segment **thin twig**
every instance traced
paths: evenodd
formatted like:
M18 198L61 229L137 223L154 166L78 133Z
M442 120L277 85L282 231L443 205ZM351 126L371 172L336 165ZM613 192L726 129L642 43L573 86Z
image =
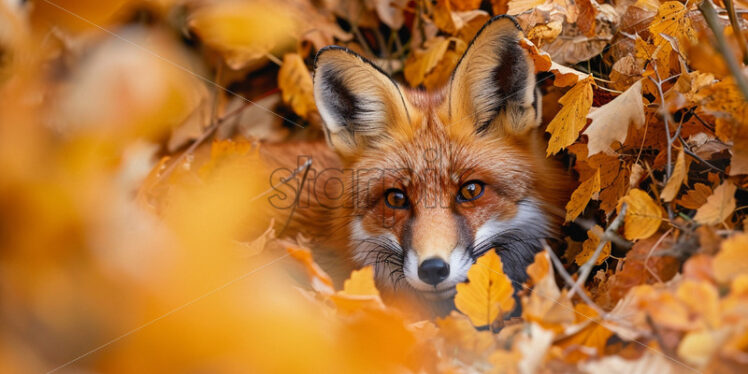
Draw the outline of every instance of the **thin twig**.
M696 154L692 151L687 143L682 136L677 136L682 145L684 152L698 161L702 163L708 167L719 172L724 173L724 170L712 164Z
M734 5L733 0L724 0L724 2L732 27L740 49L741 49L743 60L743 64L748 65L748 45L746 45L746 41L742 32L742 28L740 26L740 20L736 14Z
M579 273L580 273L579 277L572 287L568 297L573 297L577 290L581 290L581 289L600 255L604 246L608 243L618 230L623 223L627 208L627 204L624 203L621 207L621 209L618 215L608 227L605 231L600 239L600 242L591 257L581 266ZM580 295L585 293L580 291Z
M574 285L574 281L564 267L561 261L553 251L545 240L541 240L544 249L549 255L557 272L558 272L567 284L571 287ZM593 301L590 298L586 293L580 291L580 296L584 302L597 312L600 317L604 319L608 318L608 313L606 312ZM569 293L567 298L571 299L573 297L573 293Z
M718 49L727 63L728 67L735 79L737 85L744 97L748 100L748 82L743 74L740 66L734 55L731 53L724 35L724 32L714 8L712 5L710 0L704 0L697 6L703 15L709 27L712 31L716 39ZM736 33L740 32L739 28Z

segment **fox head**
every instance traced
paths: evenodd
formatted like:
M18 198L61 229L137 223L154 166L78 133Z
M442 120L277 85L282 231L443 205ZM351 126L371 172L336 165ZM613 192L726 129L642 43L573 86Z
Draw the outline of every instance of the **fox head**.
M449 299L454 295L456 284L466 280L467 269L487 250L497 249L510 278L520 283L542 239L552 235L552 218L544 207L558 204L555 198L561 179L555 180L543 156L543 147L535 134L540 122L540 98L535 86L534 68L530 55L518 44L523 35L513 18L502 16L491 19L478 33L460 60L445 87L436 93L404 88L371 62L344 48L333 46L320 50L315 63L314 90L317 106L324 121L327 140L354 174L346 195L351 202L342 214L349 221L351 255L359 265L374 265L379 284L399 289L407 289L432 300Z

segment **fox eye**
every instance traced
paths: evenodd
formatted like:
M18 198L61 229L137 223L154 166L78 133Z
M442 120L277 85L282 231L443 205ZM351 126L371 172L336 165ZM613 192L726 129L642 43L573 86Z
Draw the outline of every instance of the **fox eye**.
M388 189L385 193L385 203L389 208L396 209L407 209L409 204L408 199L404 191L397 189Z
M484 189L484 183L480 181L476 180L472 180L467 182L461 186L458 192L457 197L457 202L467 202L475 200L482 196Z

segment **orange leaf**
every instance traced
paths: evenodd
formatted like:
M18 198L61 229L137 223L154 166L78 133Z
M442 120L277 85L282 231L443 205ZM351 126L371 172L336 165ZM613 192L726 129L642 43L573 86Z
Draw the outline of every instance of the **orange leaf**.
M565 326L574 322L574 314L573 307L569 299L566 295L566 290L562 291L556 286L552 264L551 266L549 255L544 251L536 254L534 263L528 267L527 272L531 278L533 287L530 296L522 298L522 316L525 320L535 322L544 328L556 332L561 332Z
M712 191L707 185L701 183L697 183L694 185L694 189L687 191L676 203L688 209L697 209L705 204Z
M503 266L500 258L493 249L480 257L468 271L468 282L458 284L455 299L455 304L458 310L467 315L475 326L482 326L489 325L498 318L513 311L515 306L515 301L512 296L514 291L511 281L504 273Z
M367 266L359 270L354 270L351 274L350 278L345 281L343 290L330 297L335 303L338 309L346 313L351 313L363 309L380 309L384 307L374 281L374 270L372 266Z
M295 246L288 246L287 251L291 256L291 257L300 262L304 267L310 277L311 285L314 290L323 294L334 294L334 287L333 282L327 273L314 262L311 251L309 249Z
M600 169L597 169L593 177L590 178L585 181L575 190L566 206L566 222L572 221L578 217L595 194L600 191Z
M582 329L578 332L557 342L555 345L563 349L563 360L567 362L574 363L593 357L599 357L604 353L607 341L613 334L610 330L604 327L596 321L598 315L595 310L585 304L577 304L574 309L578 322L587 323L587 326Z
M630 240L643 239L647 238L656 232L661 223L662 211L659 205L644 191L637 189L632 189L628 194L621 199L618 208L619 213L623 203L627 203L627 209L624 219L624 236Z
M562 109L558 113L549 124L546 131L551 134L547 150L547 156L552 155L574 143L579 136L579 133L586 124L586 117L592 105L592 87L593 81L592 76L580 81L563 96L559 99L559 103L563 105Z
M730 281L743 274L748 274L748 234L743 233L733 236L723 241L720 252L714 257L713 264L715 278L719 281L725 283Z

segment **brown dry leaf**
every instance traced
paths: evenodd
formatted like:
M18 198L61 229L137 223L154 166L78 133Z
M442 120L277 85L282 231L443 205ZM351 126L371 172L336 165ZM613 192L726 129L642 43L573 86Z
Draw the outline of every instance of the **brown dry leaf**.
M680 199L676 201L677 204L685 208L695 210L702 206L706 203L707 199L712 193L712 189L706 185L701 183L696 183L693 189L686 192Z
M570 86L576 84L579 80L583 80L589 78L590 74L586 74L565 66L552 61L550 70L554 75L554 86L559 87L565 87Z
M512 296L514 291L511 280L504 273L503 266L500 258L494 250L489 250L486 254L482 255L467 272L468 283L461 283L456 286L457 292L455 299L455 305L459 311L467 315L475 326L491 325L493 321L502 316L510 314L514 310L515 301Z
M524 39L520 40L520 46L528 51L533 61L535 70L535 74L542 72L547 71L552 67L552 62L550 56L545 52L540 51L534 43L525 37Z
M669 202L673 200L677 195L682 185L687 183L688 169L690 162L686 159L684 151L682 149L678 155L670 178L660 194L660 198L664 201Z
M594 225L591 229L587 231L588 239L583 243L582 250L575 258L575 262L580 266L587 262L595 252L599 244L604 235L604 231L602 227L598 225ZM604 246L594 266L600 266L610 255L612 246L611 242L607 241Z
M583 129L586 124L586 117L591 107L592 101L592 88L593 80L591 76L580 81L558 100L564 106L548 125L546 131L550 133L551 135L546 152L548 156L552 155L574 143L579 136L579 132Z
M544 250L535 255L535 260L533 264L528 267L527 271L532 283L532 293L528 296L522 297L522 316L525 320L535 322L544 328L552 331L559 332L563 330L565 325L572 324L575 318L572 304L566 294L566 290L560 291L555 282L553 268L549 256Z
M316 111L316 107L314 99L312 77L300 55L293 53L284 54L283 63L278 73L278 85L282 92L283 101L291 106L295 113L306 119L310 112Z
M295 22L291 14L280 5L269 2L248 2L227 1L211 4L199 9L190 16L189 26L207 45L221 53L229 67L236 70L241 69L258 60L263 58L277 47L294 42L290 37L295 34Z
M535 26L527 32L527 38L531 40L536 41L540 44L544 42L552 41L561 34L563 24L559 21L553 21L546 24L539 24Z
M406 79L412 87L416 87L424 81L425 76L435 68L443 58L449 47L450 43L453 39L440 36L429 40L425 44L426 49L415 51L408 59L405 64L404 73Z
M590 178L581 183L573 193L569 201L566 206L566 214L565 221L568 222L575 220L584 210L589 201L599 192L601 187L600 176L600 169L597 169L596 173Z
M748 274L748 234L744 233L740 233L729 238L722 242L721 250L714 258L713 265L715 278L720 282L725 283L729 282L743 275Z
M400 29L403 25L405 19L404 14L404 10L407 4L408 0L366 0L367 5L371 10L372 6L375 9L380 20L389 27L394 30ZM354 17L356 16L348 13L347 17Z
M633 55L629 54L624 57L616 61L613 65L609 78L612 82L611 85L613 89L621 90L625 90L635 82L640 80L643 70Z
M610 154L615 154L614 150L609 146L614 142L624 143L628 132L629 125L633 123L636 128L641 128L645 121L644 107L641 89L642 88L641 81L638 81L623 93L608 103L598 108L592 110L586 117L592 121L588 128L582 133L588 136L588 148L590 156L600 152L604 152Z
M698 209L693 219L700 224L710 224L715 225L721 223L730 216L736 207L735 193L738 188L731 182L726 180L713 191L712 195L708 197L706 203Z
M617 210L620 212L622 204L627 203L627 209L624 219L624 235L627 240L645 239L654 234L658 229L662 221L662 209L646 192L639 189L632 189L626 196L621 199Z
M333 282L329 275L320 267L316 263L313 259L311 251L306 248L295 246L288 246L287 251L289 255L303 265L310 279L312 288L321 294L330 295L335 292Z
M575 3L579 9L579 14L577 20L577 26L583 35L590 37L594 35L595 31L595 20L597 13L597 8L591 3L595 0L579 0L575 2Z

